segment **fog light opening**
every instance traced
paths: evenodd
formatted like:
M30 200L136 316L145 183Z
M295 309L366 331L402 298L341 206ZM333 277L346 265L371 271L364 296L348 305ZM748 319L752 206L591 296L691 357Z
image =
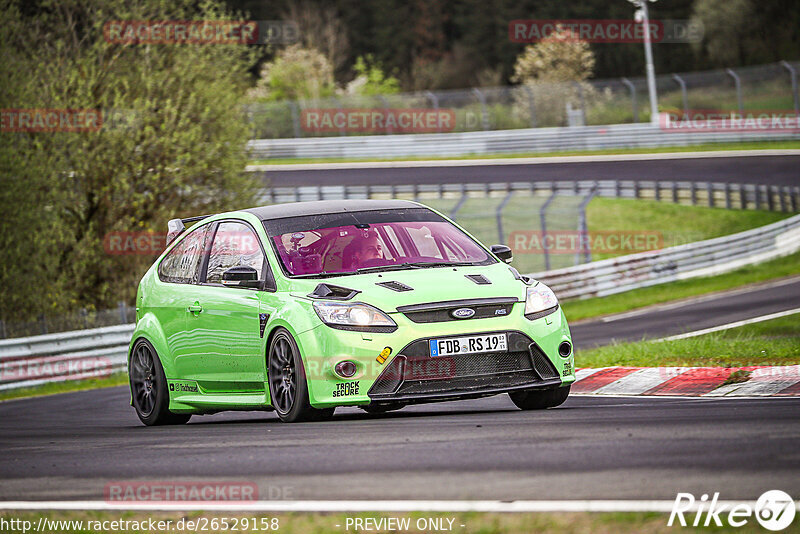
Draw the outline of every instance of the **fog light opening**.
M569 357L572 351L572 347L570 343L566 341L563 341L559 346L558 351L560 356L564 358L565 358Z
M343 361L336 364L334 368L335 373L339 376L345 378L349 378L353 377L356 373L357 367L355 363L351 361Z

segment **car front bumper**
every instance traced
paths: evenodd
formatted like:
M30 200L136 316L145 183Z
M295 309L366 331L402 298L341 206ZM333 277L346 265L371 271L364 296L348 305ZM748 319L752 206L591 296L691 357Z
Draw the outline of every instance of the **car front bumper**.
M392 333L343 331L321 325L299 335L297 340L304 362L311 404L316 407L376 404L406 404L486 396L510 391L554 388L570 384L575 380L573 353L566 358L559 355L558 348L563 341L571 342L568 325L560 307L549 315L533 320L526 319L523 314L524 302L515 304L508 316L417 324L398 312L390 315L399 327ZM430 339L495 332L506 332L509 342L508 351L503 353L482 353L432 358L426 348ZM357 367L355 375L348 379L337 376L334 370L336 363L344 360L353 361ZM379 356L387 347L392 352L385 360Z

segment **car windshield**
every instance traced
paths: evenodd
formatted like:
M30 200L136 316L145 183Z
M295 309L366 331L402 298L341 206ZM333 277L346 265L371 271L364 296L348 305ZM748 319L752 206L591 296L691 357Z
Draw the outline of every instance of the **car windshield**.
M484 265L495 261L484 249L463 232L445 219L430 210L422 208L298 217L264 222L285 270L292 276L323 276L347 273L460 265Z

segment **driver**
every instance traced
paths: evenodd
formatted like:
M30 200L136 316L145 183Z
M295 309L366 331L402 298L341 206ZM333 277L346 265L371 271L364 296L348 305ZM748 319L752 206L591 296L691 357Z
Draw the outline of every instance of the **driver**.
M354 261L358 264L363 264L371 260L380 259L384 259L382 246L377 236L378 235L371 234L365 238L360 239L359 247L356 250L353 255Z
M377 260L381 260L385 259L382 245L376 234L371 233L366 236L359 236L353 239L347 246L344 251L345 261L349 264L349 268L356 268L368 266Z

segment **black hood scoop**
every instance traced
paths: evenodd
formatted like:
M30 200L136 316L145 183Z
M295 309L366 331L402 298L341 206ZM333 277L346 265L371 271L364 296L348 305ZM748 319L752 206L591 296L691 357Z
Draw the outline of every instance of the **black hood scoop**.
M312 298L321 298L333 300L351 300L356 294L360 293L360 291L325 283L321 283L316 286L313 292L307 295Z
M492 282L482 274L472 274L470 275L465 275L465 277L469 279L475 283L479 285L488 285Z
M395 281L389 281L383 282L376 283L376 285L390 289L397 292L413 291L413 288L405 284Z

